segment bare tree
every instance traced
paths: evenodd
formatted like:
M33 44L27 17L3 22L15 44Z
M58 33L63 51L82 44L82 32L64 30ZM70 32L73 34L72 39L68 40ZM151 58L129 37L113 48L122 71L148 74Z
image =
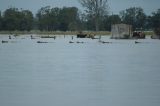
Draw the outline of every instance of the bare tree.
M79 1L84 8L86 8L86 13L90 15L94 21L95 25L96 28L95 28L97 32L99 29L99 21L104 15L108 14L108 8L109 10L108 5L108 0L79 0Z

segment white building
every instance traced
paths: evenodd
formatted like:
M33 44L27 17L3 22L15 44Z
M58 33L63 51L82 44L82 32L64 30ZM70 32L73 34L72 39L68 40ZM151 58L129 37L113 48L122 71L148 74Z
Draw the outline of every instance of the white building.
M111 34L112 32L111 38L116 39L127 39L131 38L132 34L132 26L131 25L123 24L114 24L116 25L112 25L111 30Z

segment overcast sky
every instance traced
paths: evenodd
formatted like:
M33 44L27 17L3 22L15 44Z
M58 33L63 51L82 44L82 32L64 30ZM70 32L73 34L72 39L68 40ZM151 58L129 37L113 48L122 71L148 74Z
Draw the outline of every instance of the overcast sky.
M21 8L30 10L34 13L36 13L40 8L45 6L58 7L62 7L64 6L69 7L73 6L77 7L82 10L83 10L83 9L78 1L79 0L0 0L0 9L2 12L6 9L12 7ZM110 13L118 14L120 12L118 11L125 10L127 8L136 6L137 7L142 7L147 15L151 14L152 12L158 10L156 9L160 8L160 0L107 0L109 1Z

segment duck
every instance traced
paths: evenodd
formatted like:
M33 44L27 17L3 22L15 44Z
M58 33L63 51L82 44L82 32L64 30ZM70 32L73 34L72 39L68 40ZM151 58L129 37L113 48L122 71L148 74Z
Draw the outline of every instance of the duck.
M31 34L30 38L31 36L31 39L35 39Z
M69 41L69 43L75 43L73 41Z
M11 39L11 36L9 34L9 39Z
M37 43L49 43L47 42L37 41Z
M2 40L2 43L8 43L8 41L6 41Z
M81 42L77 41L77 43L83 43L85 42Z
M140 43L142 42L135 41L135 44Z
M108 42L102 41L101 43L105 44L106 43L111 43L113 42Z

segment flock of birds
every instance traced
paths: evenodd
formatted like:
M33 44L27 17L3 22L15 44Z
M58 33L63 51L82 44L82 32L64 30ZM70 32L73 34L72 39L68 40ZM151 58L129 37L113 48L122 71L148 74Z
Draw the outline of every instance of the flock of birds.
M72 36L71 38L72 40L68 42L71 43L79 43L77 44L81 43L82 44L86 42L80 41L73 42L75 41L73 41L74 37ZM107 41L103 41L100 39L99 38L99 43L106 44L111 44L112 42ZM53 38L55 41L56 37L57 36L41 36L41 38ZM44 41L37 41L37 43L48 43L50 42ZM7 40L2 40L1 43L9 43L9 41ZM38 39L32 35L30 35L30 39ZM143 42L141 42L135 41L134 43L136 44L141 43ZM7 37L10 39L12 39L12 36L10 35Z

